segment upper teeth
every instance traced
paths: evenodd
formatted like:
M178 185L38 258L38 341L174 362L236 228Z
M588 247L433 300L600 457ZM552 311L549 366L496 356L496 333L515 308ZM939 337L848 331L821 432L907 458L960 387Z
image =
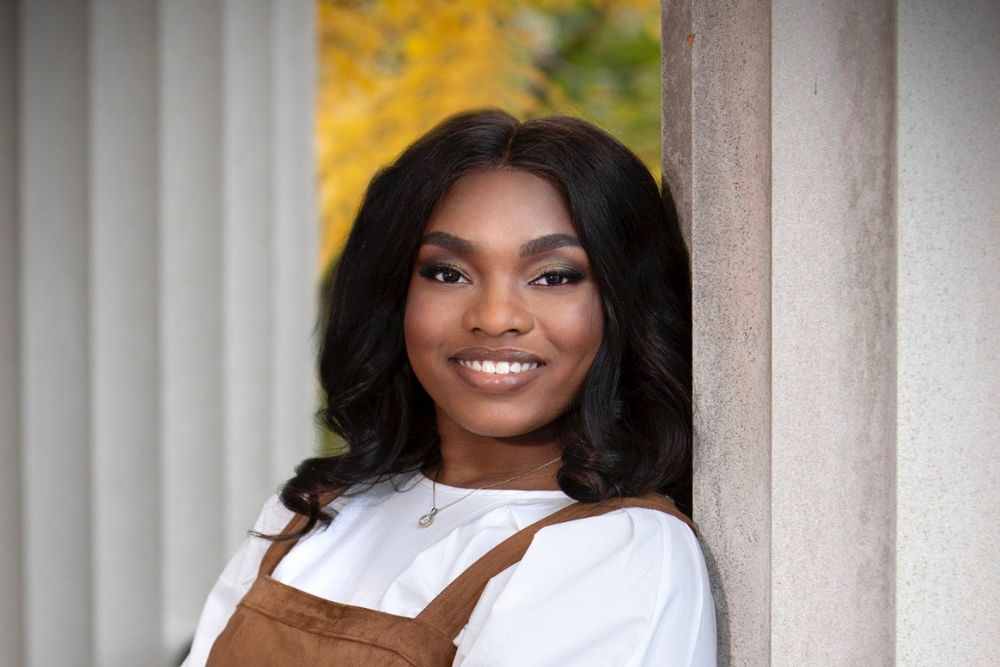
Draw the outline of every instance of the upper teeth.
M477 371L494 374L507 374L524 372L538 367L538 362L524 363L515 362L511 363L506 361L495 362L487 360L483 361L478 360L470 361L459 359L459 364Z

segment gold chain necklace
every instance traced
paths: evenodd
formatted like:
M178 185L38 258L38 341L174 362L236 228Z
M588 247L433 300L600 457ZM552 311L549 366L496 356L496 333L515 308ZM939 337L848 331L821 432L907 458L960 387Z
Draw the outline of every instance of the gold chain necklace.
M527 471L521 473L513 477L490 484L486 486L473 489L461 497L439 508L436 502L436 483L437 473L432 481L432 507L430 511L419 518L417 525L423 529L432 525L437 514L446 509L464 500L473 494L478 491L492 488L515 481L559 461L562 457L560 456Z

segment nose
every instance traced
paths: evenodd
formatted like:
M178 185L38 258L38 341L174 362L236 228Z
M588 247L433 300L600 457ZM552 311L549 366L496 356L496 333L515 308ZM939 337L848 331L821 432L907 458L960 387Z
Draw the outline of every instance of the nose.
M533 328L534 318L524 299L517 289L505 284L494 284L483 287L470 302L463 316L463 325L470 331L497 337L509 332L520 334L526 333Z

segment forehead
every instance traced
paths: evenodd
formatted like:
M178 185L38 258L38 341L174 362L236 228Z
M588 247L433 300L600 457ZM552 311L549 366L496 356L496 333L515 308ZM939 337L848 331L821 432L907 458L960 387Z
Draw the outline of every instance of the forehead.
M436 231L446 232L466 239L515 244L543 235L558 233L576 236L569 210L560 192L550 181L525 171L506 169L470 173L459 179L437 206L426 226L425 234Z

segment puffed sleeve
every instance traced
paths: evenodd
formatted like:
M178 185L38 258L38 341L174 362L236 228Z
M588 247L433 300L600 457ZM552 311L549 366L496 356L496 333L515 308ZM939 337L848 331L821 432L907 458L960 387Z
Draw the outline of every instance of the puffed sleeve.
M704 558L694 533L679 519L655 510L628 508L600 516L548 526L537 533L523 559L491 580L462 633L457 638L456 666L475 667L517 665L521 667L606 666L622 667L716 665L716 634L714 606Z
M248 535L227 564L208 595L196 628L191 650L181 667L200 667L204 665L213 644L226 625L237 604L249 589L256 577L265 552L271 543L264 539ZM265 504L254 525L254 531L266 534L273 534L281 531L293 515L280 502L277 496L272 496Z

